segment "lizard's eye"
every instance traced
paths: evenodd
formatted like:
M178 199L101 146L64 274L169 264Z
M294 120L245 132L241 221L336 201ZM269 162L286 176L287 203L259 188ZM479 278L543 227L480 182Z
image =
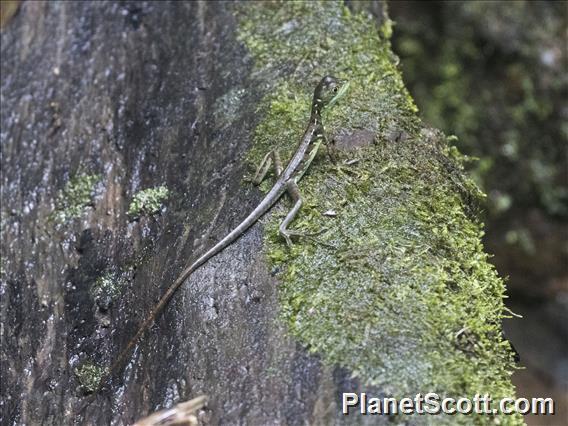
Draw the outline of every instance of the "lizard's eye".
M335 94L338 90L337 86L336 85L333 89L333 91Z

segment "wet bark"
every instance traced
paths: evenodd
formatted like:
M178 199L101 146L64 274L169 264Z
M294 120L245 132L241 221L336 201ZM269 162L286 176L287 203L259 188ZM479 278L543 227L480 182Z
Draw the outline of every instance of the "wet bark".
M255 424L317 422L337 412L333 407L340 389L355 386L342 371L331 372L289 338L275 317L277 313L277 284L261 255L261 224L258 225L191 277L137 348L129 365L85 405L85 388L76 375L86 365L109 366L166 287L192 258L235 226L262 195L242 182L245 155L256 121L255 105L261 95L249 78L251 67L244 49L235 36L235 18L228 4L217 2L132 3L26 2L2 31L2 164L2 302L2 424L126 424L152 411L206 393L210 398L204 422L213 424L243 421ZM160 214L132 218L127 209L138 191L165 185L170 194ZM93 197L79 202L79 214L65 213L74 202L68 182L94 175ZM241 107L229 118L221 98L233 89L245 92ZM105 277L116 281L118 288L101 303L92 290Z

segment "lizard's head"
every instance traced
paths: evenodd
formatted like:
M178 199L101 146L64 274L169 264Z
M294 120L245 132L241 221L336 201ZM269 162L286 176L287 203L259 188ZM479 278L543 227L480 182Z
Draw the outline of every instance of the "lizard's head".
M346 91L349 85L349 83L343 80L341 80L332 76L325 76L319 83L316 88L314 93L313 106L319 112L324 107L333 105Z

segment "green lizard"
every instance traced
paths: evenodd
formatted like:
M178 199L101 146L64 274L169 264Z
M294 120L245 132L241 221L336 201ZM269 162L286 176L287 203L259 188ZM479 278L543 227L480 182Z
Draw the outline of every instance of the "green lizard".
M284 193L288 192L294 203L292 208L279 227L279 231L287 243L291 244L290 236L296 234L287 228L302 207L302 200L298 187L298 182L304 174L313 160L322 142L327 141L321 115L323 108L334 104L346 91L349 84L331 76L326 76L317 84L313 97L310 121L297 149L284 170L276 149L269 152L262 161L254 177L253 182L258 185L264 178L273 162L277 179L272 188L258 205L238 226L186 268L181 273L175 281L166 291L139 328L137 332L120 354L117 359L108 371L108 375L103 381L123 362L139 339L143 335L172 297L176 291L191 274L210 259L236 240L270 209Z

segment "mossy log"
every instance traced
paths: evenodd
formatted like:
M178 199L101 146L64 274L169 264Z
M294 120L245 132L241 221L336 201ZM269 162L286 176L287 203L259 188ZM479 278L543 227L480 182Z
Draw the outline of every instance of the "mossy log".
M514 363L502 330L504 284L487 261L475 208L480 193L463 172L461 156L441 133L424 126L403 84L397 59L390 48L391 25L380 2L371 7L380 19L349 3L244 3L202 2L146 3L25 2L2 31L2 285L2 424L126 424L148 413L206 393L210 401L199 419L206 424L263 424L428 422L427 418L341 416L341 391L360 391L398 397L433 392L455 397L489 393L494 398L515 394L509 379ZM349 93L323 118L340 154L336 165L321 154L301 184L305 205L294 227L314 236L300 239L289 249L278 236L277 225L290 204L286 199L239 240L191 276L135 350L127 366L116 373L100 392L88 395L162 293L188 263L234 227L259 201L263 193L245 181L257 161L270 147L279 146L285 158L299 140L309 114L310 96L317 80L328 73L350 80ZM488 416L436 417L436 422L489 424L497 420ZM520 417L502 416L500 423L521 423Z

